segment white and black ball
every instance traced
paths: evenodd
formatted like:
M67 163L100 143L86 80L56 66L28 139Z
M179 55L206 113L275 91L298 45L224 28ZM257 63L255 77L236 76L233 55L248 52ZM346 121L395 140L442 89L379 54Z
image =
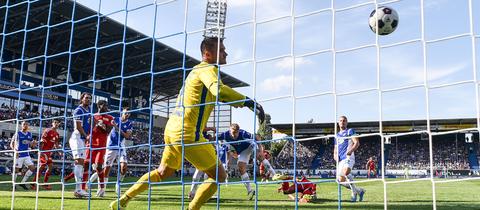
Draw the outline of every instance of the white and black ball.
M395 30L398 26L399 22L399 17L397 12L393 9L389 7L381 6L383 7L378 7L378 9L371 12L369 19L369 25L371 30L375 33L377 33L377 25L378 27L378 34L381 35L387 35L395 31Z

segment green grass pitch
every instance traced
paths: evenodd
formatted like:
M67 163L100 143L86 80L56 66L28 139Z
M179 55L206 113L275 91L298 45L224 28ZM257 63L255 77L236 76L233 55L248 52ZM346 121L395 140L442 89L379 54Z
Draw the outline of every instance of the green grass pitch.
M467 210L480 209L480 180L475 180L436 184L437 209L452 210ZM432 184L429 180L391 184L387 184L388 209L402 210L407 209L433 209L432 194ZM350 195L348 190L342 189L342 209L384 209L383 193L383 182L379 181L357 184L367 190L364 202L352 203L348 202ZM151 195L151 209L181 209L182 203L181 199L182 185L153 185ZM282 194L277 192L278 183L258 184L258 209L295 209L295 203ZM220 210L245 209L254 209L256 201L248 201L245 188L242 184L230 184L221 188ZM299 203L298 209L338 209L338 192L336 183L319 183L317 187L318 200L313 203ZM40 190L38 196L38 209L61 209L61 189L58 184L53 191ZM20 189L15 192L14 209L24 210L29 209L35 209L35 201L36 195L35 191L25 191ZM73 186L67 186L65 192L64 209L88 209L88 199L77 199L73 197ZM116 198L113 184L108 186L106 197L101 198L92 197L90 204L90 209L107 209L110 202ZM12 197L11 184L0 184L0 209L10 209ZM129 203L128 209L139 210L148 209L148 197L146 191ZM216 209L216 200L211 200L202 209ZM11 176L0 176L1 181L10 180ZM125 182L134 182L137 178L128 178ZM188 192L190 184L185 186L185 196ZM92 193L96 193L96 185L92 185L94 189ZM188 199L185 199L185 207L188 207ZM52 177L51 180L57 181L59 177ZM185 181L189 183L189 178Z

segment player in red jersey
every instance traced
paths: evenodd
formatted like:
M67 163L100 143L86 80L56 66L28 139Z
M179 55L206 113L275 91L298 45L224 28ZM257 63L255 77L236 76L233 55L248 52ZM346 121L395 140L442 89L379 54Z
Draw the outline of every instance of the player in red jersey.
M40 146L40 157L39 159L40 163L40 167L38 171L36 176L33 178L33 182L36 182L37 179L39 179L44 170L46 166L48 167L45 173L44 179L44 183L47 183L50 175L53 168L53 162L51 156L53 151L48 151L58 148L60 148L59 143L59 139L60 137L57 131L60 125L60 121L58 119L54 119L52 123L52 127L44 131L41 137ZM51 185L43 185L44 190L51 190ZM36 185L32 183L31 188L36 190Z
M375 163L373 159L373 157L370 157L368 161L367 160L366 168L367 172L367 176L369 179L372 174L373 174L374 177L376 177L376 174Z
M103 168L104 160L106 149L107 138L110 132L116 125L114 121L114 117L110 115L104 113L109 111L108 107L108 103L104 100L99 100L97 103L98 113L95 114L93 118L93 126L91 141L91 147L87 151L84 170L83 179L82 189L85 189L86 183L88 180L88 166L91 159L92 163L92 167L93 169L92 174L96 172L98 174L100 183L100 187L97 192L97 197L103 197L105 192L104 177Z
M291 180L292 184L289 183L291 182L285 182L281 183L281 187L279 189L278 187L278 192L282 192L286 195L292 200L296 200L294 196L295 192L298 192L299 200L301 202L310 202L316 199L316 185L317 184L313 183L304 176L297 178L297 183L296 187L294 182L293 184L293 178L292 176L276 174L272 179L276 181L281 180Z
M261 177L262 177L262 182L268 181L269 177L270 179L271 174L269 170L266 170L265 166L264 165L262 161L259 168L259 169ZM263 154L265 159L267 159L270 163L271 156L270 152L266 150L263 150Z

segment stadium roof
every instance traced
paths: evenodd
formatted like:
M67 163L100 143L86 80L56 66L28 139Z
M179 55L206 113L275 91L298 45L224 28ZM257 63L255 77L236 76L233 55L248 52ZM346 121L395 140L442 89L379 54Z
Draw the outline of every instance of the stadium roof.
M463 119L434 119L430 121L431 130L437 132L473 128L477 127L477 118L465 118ZM383 121L382 125L384 133L400 133L425 130L427 129L427 120L400 120L398 121ZM335 123L296 123L295 126L297 136L313 136L333 134ZM375 133L379 132L379 121L367 121L365 122L349 122L347 127L354 128L357 133ZM292 135L292 124L271 124L270 126L280 132L288 135Z
M46 41L48 40L47 61L47 68L46 77L53 84L63 83L68 78L58 79L67 74L70 59L71 73L71 81L75 83L92 79L94 65L96 69L95 79L115 78L110 81L102 82L101 90L113 93L120 89L120 70L123 66L125 77L152 70L159 74L154 77L154 93L163 96L171 96L176 95L181 87L183 75L182 67L184 54L154 39L101 14L80 4L76 4L71 0L52 0L50 19L49 14L50 1L39 1L31 2L18 0L9 2L8 10L4 3L0 3L0 13L4 15L8 11L7 21L4 21L5 16L0 16L0 29L6 23L5 30L2 35L6 35L4 48L12 53L10 60L20 59L22 51L24 36L26 36L24 55L26 59L30 59L28 63L38 63L43 64ZM131 79L124 87L131 87L126 97L136 96L141 92L149 92L150 74L145 74ZM223 82L232 87L242 87L249 85L225 73L221 73ZM185 67L189 69L200 62L186 54L185 59ZM72 21L72 9L75 8L73 20L73 35L71 40ZM154 55L153 68L152 67L152 50ZM126 43L124 52L122 43ZM27 34L22 30L26 27ZM96 37L98 27L98 41ZM4 56L3 61L8 63ZM123 63L121 57L125 58ZM43 73L43 69L38 73Z

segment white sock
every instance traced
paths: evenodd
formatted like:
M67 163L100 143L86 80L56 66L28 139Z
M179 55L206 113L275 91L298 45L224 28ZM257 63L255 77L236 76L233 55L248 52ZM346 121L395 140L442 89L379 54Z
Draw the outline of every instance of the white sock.
M352 193L352 194L357 193L358 193L358 190L355 184L353 183L349 183ZM346 176L347 180L347 181L352 182L353 182L353 177L354 179L353 175L350 174Z
M193 183L195 182L199 182L201 177L203 174L203 172L197 169L194 174L192 178L192 183L190 191L191 192L194 194L196 193L197 188L199 184L197 183Z
M120 177L120 182L124 182L123 181L125 177L125 174L121 174Z
M275 170L273 168L267 159L265 159L261 162L265 165L263 166L267 166L269 171L270 172L272 176L276 174Z
M75 165L74 169L74 173L75 177L76 185L75 191L80 191L81 189L81 185L83 176L83 172L84 168L83 165Z
M242 181L249 181L249 177L248 173L245 173L242 175L241 176ZM245 182L244 184L247 190L247 192L250 192L251 190L250 182Z
M14 182L16 182L17 176L20 176L21 174L21 172L17 172L19 173L14 173Z
M105 177L104 180L104 187L106 188L108 180L108 177ZM100 181L99 183L99 189L100 187Z
M27 170L27 171L24 176L21 182L21 183L25 183L28 179L33 173L31 170Z
M90 180L91 183L95 182L97 180L98 176L97 172L96 172L92 174L89 180Z

